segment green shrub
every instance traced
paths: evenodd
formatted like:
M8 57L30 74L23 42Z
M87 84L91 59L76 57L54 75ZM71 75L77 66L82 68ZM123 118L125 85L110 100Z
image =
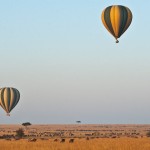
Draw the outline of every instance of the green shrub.
M24 137L25 133L24 135L24 130L22 128L18 128L20 129L16 130L16 137L20 138Z

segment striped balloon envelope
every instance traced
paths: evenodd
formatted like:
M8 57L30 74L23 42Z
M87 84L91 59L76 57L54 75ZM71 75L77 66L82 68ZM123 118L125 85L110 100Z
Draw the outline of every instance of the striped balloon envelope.
M120 38L123 33L127 30L130 25L132 21L132 13L129 8L124 6L118 5L113 5L111 6L110 6L104 9L102 13L101 17L103 24L108 31L115 37L116 41L117 44L118 42L118 38Z
M16 106L19 101L20 97L20 94L18 90L14 88L4 87L6 88L1 88L0 91L0 103L1 107L5 110L8 116L11 115L8 113L10 113L12 109Z

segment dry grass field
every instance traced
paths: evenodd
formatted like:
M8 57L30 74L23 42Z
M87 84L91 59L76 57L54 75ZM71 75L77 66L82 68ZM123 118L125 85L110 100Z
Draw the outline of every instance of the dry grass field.
M146 134L150 129L150 125L86 125L78 124L76 125L32 125L26 129L20 125L0 125L0 150L150 150L150 138L147 137ZM22 139L16 140L15 135L15 131L21 127L24 129L25 135Z
M118 139L93 139L88 141L84 139L75 139L74 143L69 143L69 142L68 138L64 143L56 142L52 141L54 140L48 140L42 141L44 140L38 140L35 142L29 142L26 140L25 139L16 141L12 141L0 140L0 149L3 150L150 150L150 139L146 138L137 139L127 138L120 138Z

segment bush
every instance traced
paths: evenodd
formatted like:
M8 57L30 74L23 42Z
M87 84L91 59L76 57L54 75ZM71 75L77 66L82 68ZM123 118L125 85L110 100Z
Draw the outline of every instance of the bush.
M21 128L20 127L17 131L16 129L16 137L21 138L25 135L24 132L25 131Z
M148 137L150 137L150 131L148 131L146 135Z

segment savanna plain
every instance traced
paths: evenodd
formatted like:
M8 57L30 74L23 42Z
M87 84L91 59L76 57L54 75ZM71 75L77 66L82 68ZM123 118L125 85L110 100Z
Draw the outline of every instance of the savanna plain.
M150 150L150 125L110 125L92 124L88 125L82 124L77 124L73 125L31 125L27 126L17 125L0 125L0 150Z

